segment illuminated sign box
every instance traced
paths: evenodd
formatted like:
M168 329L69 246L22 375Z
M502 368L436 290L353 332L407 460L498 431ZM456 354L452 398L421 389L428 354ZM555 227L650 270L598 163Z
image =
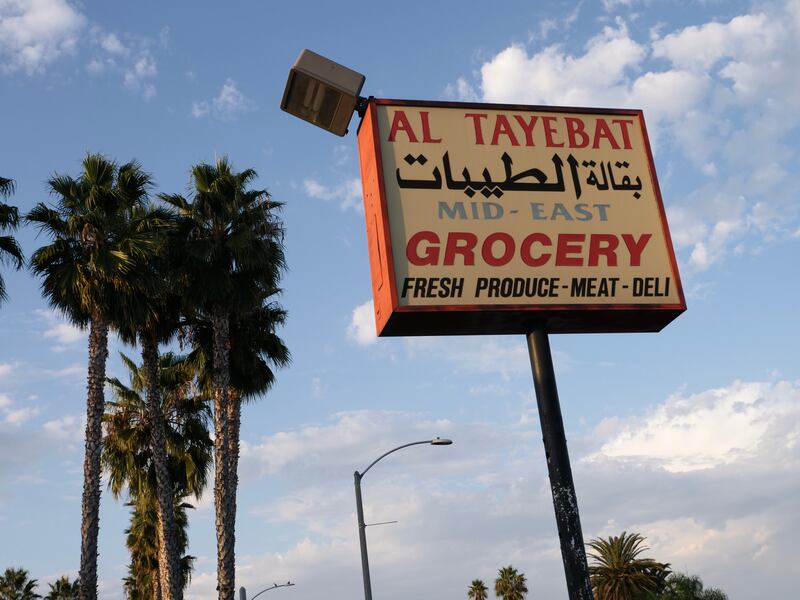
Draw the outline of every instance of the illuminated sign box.
M377 331L381 336L527 333L542 322L553 333L659 331L686 309L686 305L641 111L408 101L371 99L358 133L365 212Z

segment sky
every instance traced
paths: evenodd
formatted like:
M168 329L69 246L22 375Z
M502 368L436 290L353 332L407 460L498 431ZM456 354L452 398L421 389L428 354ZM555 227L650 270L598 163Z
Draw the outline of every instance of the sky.
M395 445L442 436L455 440L447 447L415 446L386 458L363 479L366 522L398 521L367 530L374 594L382 598L463 598L473 578L492 583L499 568L511 564L526 575L532 600L562 600L566 591L524 336L376 338L354 121L349 136L338 138L281 112L279 104L289 67L306 47L367 75L363 94L387 98L643 108L688 305L688 311L658 334L552 335L551 340L584 535L588 539L634 531L646 536L650 556L725 590L733 600L794 598L800 533L800 374L797 358L800 237L800 76L800 0L653 0L454 2L277 2L0 0L0 175L17 181L12 203L24 211L49 198L45 181L55 172L77 176L85 153L98 152L121 162L136 159L154 176L157 192L187 192L191 165L227 155L237 169L256 168L258 183L282 203L288 266L280 301L290 314L281 334L294 357L269 394L243 409L237 537L237 583L252 595L276 581L297 583L268 593L297 600L358 597L362 593L352 474ZM48 308L32 275L0 266L11 299L0 307L0 568L23 566L42 584L78 570L87 336ZM127 562L124 540L128 509L103 489L99 567L102 598L120 599ZM190 553L198 558L187 599L215 598L214 506L208 493L190 514ZM117 352L138 353L112 338L108 374L125 377ZM27 256L46 240L27 227L17 234Z

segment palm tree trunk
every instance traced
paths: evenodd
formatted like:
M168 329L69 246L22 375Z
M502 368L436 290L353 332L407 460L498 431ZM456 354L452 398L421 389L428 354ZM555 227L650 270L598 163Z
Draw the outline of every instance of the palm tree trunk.
M231 500L229 504L231 512L229 517L235 528L237 505L238 479L238 464L240 449L241 402L241 396L238 390L230 387L228 389L228 399L227 414L229 433L229 437L227 441L227 466L228 472L226 476L230 483L230 490Z
M103 319L93 316L90 321L90 329L88 343L87 394L87 409L85 439L84 477L82 508L80 578L82 584L80 588L81 600L97 600L97 568L101 471L102 429L102 416L104 412L104 391L106 364L108 353L108 325Z
M162 576L162 592L164 600L182 600L182 595L178 546L175 531L173 497L173 490L165 444L164 420L162 408L159 380L158 345L154 336L147 334L141 334L140 339L147 386L147 417L151 435L152 457L156 475L156 489L160 572Z
M217 311L212 317L213 339L213 366L215 450L215 480L214 485L215 507L215 521L217 537L217 580L219 600L234 600L235 570L235 497L231 492L232 486L229 467L228 448L231 431L228 415L229 359L230 339L229 330L230 326L228 317L225 311Z
M161 568L159 566L158 572L159 576L154 578L152 583L153 587L153 600L162 600L162 592L161 594L163 576Z

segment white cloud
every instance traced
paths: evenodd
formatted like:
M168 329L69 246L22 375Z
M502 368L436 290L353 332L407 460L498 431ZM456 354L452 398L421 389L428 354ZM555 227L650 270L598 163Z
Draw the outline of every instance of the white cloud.
M111 54L127 55L129 53L129 49L121 42L115 33L110 33L103 36L100 42L102 49Z
M62 352L86 340L87 332L70 323L58 312L51 310L46 310L38 309L33 312L45 323L46 328L42 334L43 338L47 340L53 340L56 344L50 348L55 352Z
M350 322L347 328L347 338L355 342L361 346L368 346L374 344L377 340L376 327L374 313L374 305L372 299L353 309Z
M667 58L677 67L706 72L722 59L738 57L752 57L756 55L773 54L781 38L780 23L771 22L765 14L737 16L727 23L712 22L701 26L690 26L653 42L653 55L658 58Z
M242 443L242 463L244 471L259 476L277 474L291 475L295 472L322 470L319 476L325 478L330 477L330 469L334 467L346 469L356 467L373 453L380 450L389 440L406 438L430 439L438 435L447 436L453 424L445 420L428 421L418 414L390 411L364 411L337 412L325 425L309 425L295 431L279 433L266 437L258 444ZM420 456L412 454L412 458Z
M66 0L0 0L0 71L13 72L21 70L30 75L43 72L47 66L65 54L73 53L78 45L80 34L86 23L86 18Z
M619 21L616 28L608 27L588 42L583 55L577 56L566 54L561 46L553 45L529 57L525 47L515 45L503 50L481 67L481 88L484 101L493 102L522 102L534 104L590 105L619 104L625 97L630 86L629 69L638 66L646 56L646 48L630 38L624 22Z
M130 91L141 95L146 100L152 99L157 93L155 82L158 74L158 66L154 50L160 43L151 38L125 33L107 32L102 26L96 25L89 30L88 47L93 51L93 56L86 65L87 72L94 76L113 74L120 77L124 87Z
M452 337L422 337L405 339L405 345L409 356L431 360L442 359L454 365L455 370L474 373L497 374L506 382L513 376L530 373L530 358L524 338L520 336L454 336ZM567 372L575 362L567 353L553 349L553 361L557 373Z
M59 369L43 369L41 373L57 379L66 378L84 377L86 374L86 366L79 363L75 363Z
M634 0L602 0L603 5L605 10L609 12L616 10L617 8L624 7L628 8L632 6Z
M70 414L60 418L48 421L43 424L43 428L47 436L59 440L81 440L83 435L84 425L82 418Z
M11 396L5 393L0 393L0 424L10 425L17 428L33 418L40 413L40 408L36 406L20 406L13 400ZM0 438L2 435L2 431L0 431Z
M249 111L254 110L255 106L253 102L240 92L235 81L230 78L226 80L217 96L209 101L202 101L193 103L191 111L191 115L195 118L213 117L222 120L231 120Z
M13 373L17 366L15 363L0 363L0 380L4 379Z
M6 408L2 410L4 414L3 419L4 423L18 427L38 415L41 410L37 407L22 407L18 408Z
M759 5L762 11L739 15L725 22L711 22L663 33L663 27L652 28L649 39L636 41L622 18L604 29L577 52L556 44L531 53L522 45L512 45L484 61L475 84L461 77L447 91L468 101L477 97L485 101L559 105L624 106L643 108L658 157L662 149L676 150L682 178L701 174L709 183L681 197L666 197L670 214L681 217L670 225L676 238L692 241L683 245L690 270L705 270L733 252L742 252L764 240L787 239L796 229L800 211L795 201L800 187L792 178L794 153L790 145L800 124L800 79L796 75L796 58L800 52L800 4L794 0ZM633 2L606 0L605 8L610 11ZM759 221L755 206L772 217L767 221Z
M362 195L362 187L360 179L356 178L350 178L335 186L327 186L314 179L308 179L303 181L302 185L306 194L313 198L325 201L338 201L339 205L342 210L352 209L359 213L363 213Z
M145 99L150 99L154 97L156 93L156 89L152 81L157 74L157 68L155 60L149 51L143 51L125 70L123 79L125 87L133 91L140 92Z
M605 459L626 460L659 466L670 472L680 472L711 468L743 462L766 454L766 448L776 451L774 459L793 450L800 435L800 383L781 382L775 383L749 383L737 382L729 386L683 397L675 394L649 414L626 423L587 460L593 461ZM609 423L602 423L601 428L607 428Z

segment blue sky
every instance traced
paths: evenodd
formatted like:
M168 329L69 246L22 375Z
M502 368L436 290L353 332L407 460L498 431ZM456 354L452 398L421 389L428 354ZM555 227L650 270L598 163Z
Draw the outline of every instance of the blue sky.
M55 172L76 175L87 151L141 161L164 193L186 191L190 166L226 153L237 168L253 167L283 209L289 267L282 300L290 315L283 334L294 358L268 396L244 410L236 581L253 593L277 581L295 580L296 587L270 592L298 599L356 597L362 592L351 474L392 446L441 434L456 441L447 448L415 447L386 459L364 479L366 522L396 520L400 523L368 529L373 588L382 598L463 597L472 578L492 581L498 568L511 563L527 575L532 599L561 599L565 591L524 337L375 339L355 135L340 139L292 118L278 108L288 69L304 46L366 74L364 93L378 97L644 108L689 309L661 333L552 336L558 382L586 538L635 530L647 536L652 555L726 590L733 600L792 597L800 527L800 374L797 363L800 227L797 132L800 121L800 1L605 0L601 2L403 3L140 2L131 3L58 0L0 0L0 175L17 180L13 202L24 211L48 197L44 181ZM78 569L86 336L49 311L32 276L2 267L11 299L0 309L0 568L22 565L43 583ZM103 494L99 565L103 598L121 598L127 509ZM203 498L191 516L190 551L198 558L189 598L214 598L214 537L211 498ZM45 241L26 228L18 234L27 255ZM114 341L108 373L123 376L115 351L137 352Z

